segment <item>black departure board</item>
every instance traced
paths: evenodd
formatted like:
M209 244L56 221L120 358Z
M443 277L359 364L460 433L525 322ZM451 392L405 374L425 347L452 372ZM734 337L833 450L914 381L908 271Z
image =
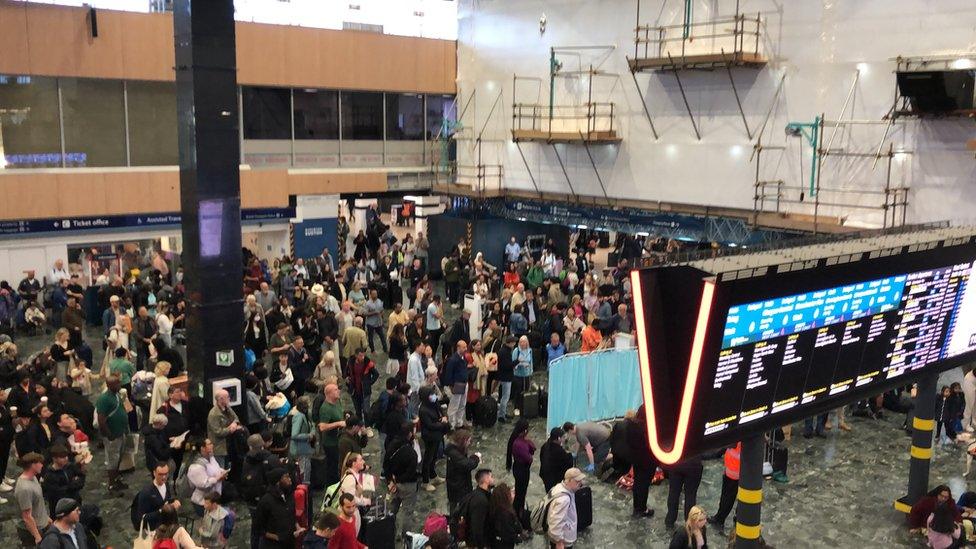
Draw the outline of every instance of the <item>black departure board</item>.
M976 357L976 288L969 285L976 266L976 245L969 243L876 259L867 256L859 261L807 270L725 281L699 271L700 281L693 291L686 283L679 292L666 288L668 277L651 269L634 275L638 305L638 344L646 404L654 399L653 434L659 441L651 446L664 462L696 450L704 451L741 440L744 436L834 408L898 385L909 384L923 372L940 371ZM698 302L696 321L677 322L667 309Z

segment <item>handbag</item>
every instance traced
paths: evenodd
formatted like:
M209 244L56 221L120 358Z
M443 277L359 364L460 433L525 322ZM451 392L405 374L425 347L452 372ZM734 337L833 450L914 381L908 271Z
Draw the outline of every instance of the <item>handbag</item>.
M140 523L139 531L133 541L133 549L152 549L154 536L154 532L145 527L145 518L143 518Z

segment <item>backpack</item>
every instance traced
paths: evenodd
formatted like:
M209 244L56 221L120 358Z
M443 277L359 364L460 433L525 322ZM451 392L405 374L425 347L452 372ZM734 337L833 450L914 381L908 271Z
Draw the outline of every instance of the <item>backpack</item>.
M328 510L335 511L339 510L339 501L341 494L340 488L344 480L350 473L346 473L337 483L331 485L326 488L320 511L324 512Z
M449 526L448 521L448 517L444 515L434 512L430 512L426 518L424 523L423 534L428 537L441 530L447 530Z
M456 540L467 540L467 522L470 503L475 494L476 489L462 497L454 511L449 516L448 521L450 530L454 535Z
M547 493L545 497L534 507L530 515L530 526L533 532L537 534L543 535L548 532L548 512L551 505L555 498L551 493Z
M381 428L385 420L389 399L389 395L384 391L370 406L366 414L365 422L368 427ZM388 398L382 398L385 394Z
M252 372L256 361L256 356L254 351L245 347L244 353L245 363L245 372L248 373Z
M226 508L228 515L224 518L222 527L221 532L222 537L226 540L230 538L233 532L234 527L236 520L236 514L232 509Z
M198 457L184 469L181 466L181 471L174 484L176 493L179 498L187 498L191 497L195 489L188 476L188 471L190 466L200 463L202 465L202 458Z
M242 476L242 480L240 490L242 497L250 504L256 503L266 491L265 486L265 466L266 462L253 463L246 458L243 463Z

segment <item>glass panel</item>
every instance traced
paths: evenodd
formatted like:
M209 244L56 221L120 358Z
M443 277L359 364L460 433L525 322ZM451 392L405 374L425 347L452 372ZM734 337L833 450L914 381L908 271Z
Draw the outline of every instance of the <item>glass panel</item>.
M291 118L290 95L289 90L284 88L268 88L244 87L242 92L244 133L244 139L291 139Z
M457 112L453 96L445 95L427 95L427 138L432 140L440 136L447 136L454 132L453 123L456 119ZM448 126L441 129L445 119L449 121Z
M52 78L24 76L0 76L0 168L61 167L61 151L56 80Z
M76 165L93 167L126 166L123 91L122 82L118 80L107 80L60 78L65 138L65 147L69 165ZM84 155L84 162L71 162L72 156L78 154Z
M387 94L387 118L386 131L388 140L422 140L424 123L423 112L423 96L415 94Z
M131 166L179 165L177 108L176 99L176 84L171 82L153 82L131 81L127 83L128 95L130 154Z
M341 106L342 110L342 140L383 140L383 94L375 92L342 92Z
M322 90L294 90L294 101L295 138L313 140L338 140L338 92Z

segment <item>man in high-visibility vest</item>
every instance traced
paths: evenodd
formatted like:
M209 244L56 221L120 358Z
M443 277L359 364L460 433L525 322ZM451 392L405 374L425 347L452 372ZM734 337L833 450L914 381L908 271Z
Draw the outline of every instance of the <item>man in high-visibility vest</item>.
M736 501L740 470L741 442L732 447L726 449L724 456L724 472L719 506L717 512L711 517L707 519L708 523L718 527L719 530L723 530L725 521L732 509Z

